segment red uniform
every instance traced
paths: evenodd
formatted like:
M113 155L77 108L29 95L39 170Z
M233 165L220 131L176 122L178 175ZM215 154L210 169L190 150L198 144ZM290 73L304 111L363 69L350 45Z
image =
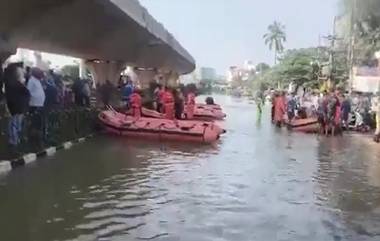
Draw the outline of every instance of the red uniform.
M130 101L133 114L136 117L141 117L142 97L137 93L133 93L130 97Z
M195 94L191 92L187 95L186 106L186 115L187 119L193 119L194 115L195 103Z
M274 101L274 120L277 124L281 124L283 122L284 118L284 116L286 108L285 102L283 97L281 96L277 97L276 97Z
M174 105L175 104L173 94L169 91L165 91L164 95L163 93L163 97L162 101L163 101L165 117L168 119L173 119L175 118Z

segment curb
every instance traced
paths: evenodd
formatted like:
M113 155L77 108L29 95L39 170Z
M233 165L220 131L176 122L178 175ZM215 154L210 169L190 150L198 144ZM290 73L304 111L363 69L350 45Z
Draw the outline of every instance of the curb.
M23 155L23 156L13 160L6 160L0 161L0 175L5 174L19 167L25 166L29 164L34 163L38 158L48 156L52 156L59 150L67 150L71 148L74 144L79 144L84 142L88 139L93 137L94 136L92 133L91 135L77 139L77 140L65 142L58 146L54 146L47 148L44 150L40 152L36 153L31 153Z

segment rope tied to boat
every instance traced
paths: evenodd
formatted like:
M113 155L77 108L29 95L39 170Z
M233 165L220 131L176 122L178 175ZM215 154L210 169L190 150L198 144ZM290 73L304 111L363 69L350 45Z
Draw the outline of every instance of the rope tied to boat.
M209 126L208 123L203 123L203 128L204 126L203 131L203 135L202 136L203 142L206 142L205 136L206 130L208 127Z

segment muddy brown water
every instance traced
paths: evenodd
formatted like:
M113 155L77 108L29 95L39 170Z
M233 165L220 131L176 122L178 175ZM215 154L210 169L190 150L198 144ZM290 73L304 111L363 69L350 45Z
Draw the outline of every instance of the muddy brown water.
M246 100L218 96L217 100L228 114L228 118L222 124L228 131L219 142L211 146L177 143L156 143L143 140L131 140L124 138L97 137L68 151L58 152L55 156L44 159L0 178L0 240L8 241L83 240L125 240L238 241L295 241L380 240L380 145L374 144L366 137L346 134L343 138L327 138L294 133L277 129L268 122L269 116L267 108L260 120L256 115L255 105Z

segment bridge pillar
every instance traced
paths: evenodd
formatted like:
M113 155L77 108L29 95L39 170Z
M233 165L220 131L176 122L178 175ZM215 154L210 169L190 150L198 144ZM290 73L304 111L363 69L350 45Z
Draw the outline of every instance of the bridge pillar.
M83 79L87 77L86 74L87 70L86 61L87 60L81 59L79 65L79 76L82 80Z
M134 83L138 83L142 89L150 88L149 87L149 86L151 82L155 82L156 80L157 71L155 70L144 70L134 69L133 73L132 80Z
M96 85L103 84L108 80L115 85L119 84L118 83L121 72L126 68L126 64L125 62L117 61L86 61L86 65L91 73L96 84Z
M17 50L17 46L8 40L5 36L0 34L0 67L2 67L2 66L5 62L11 55L16 54Z
M161 78L160 77L162 83L160 84L170 87L177 87L179 82L179 76L176 72L172 71L168 71L160 74Z

